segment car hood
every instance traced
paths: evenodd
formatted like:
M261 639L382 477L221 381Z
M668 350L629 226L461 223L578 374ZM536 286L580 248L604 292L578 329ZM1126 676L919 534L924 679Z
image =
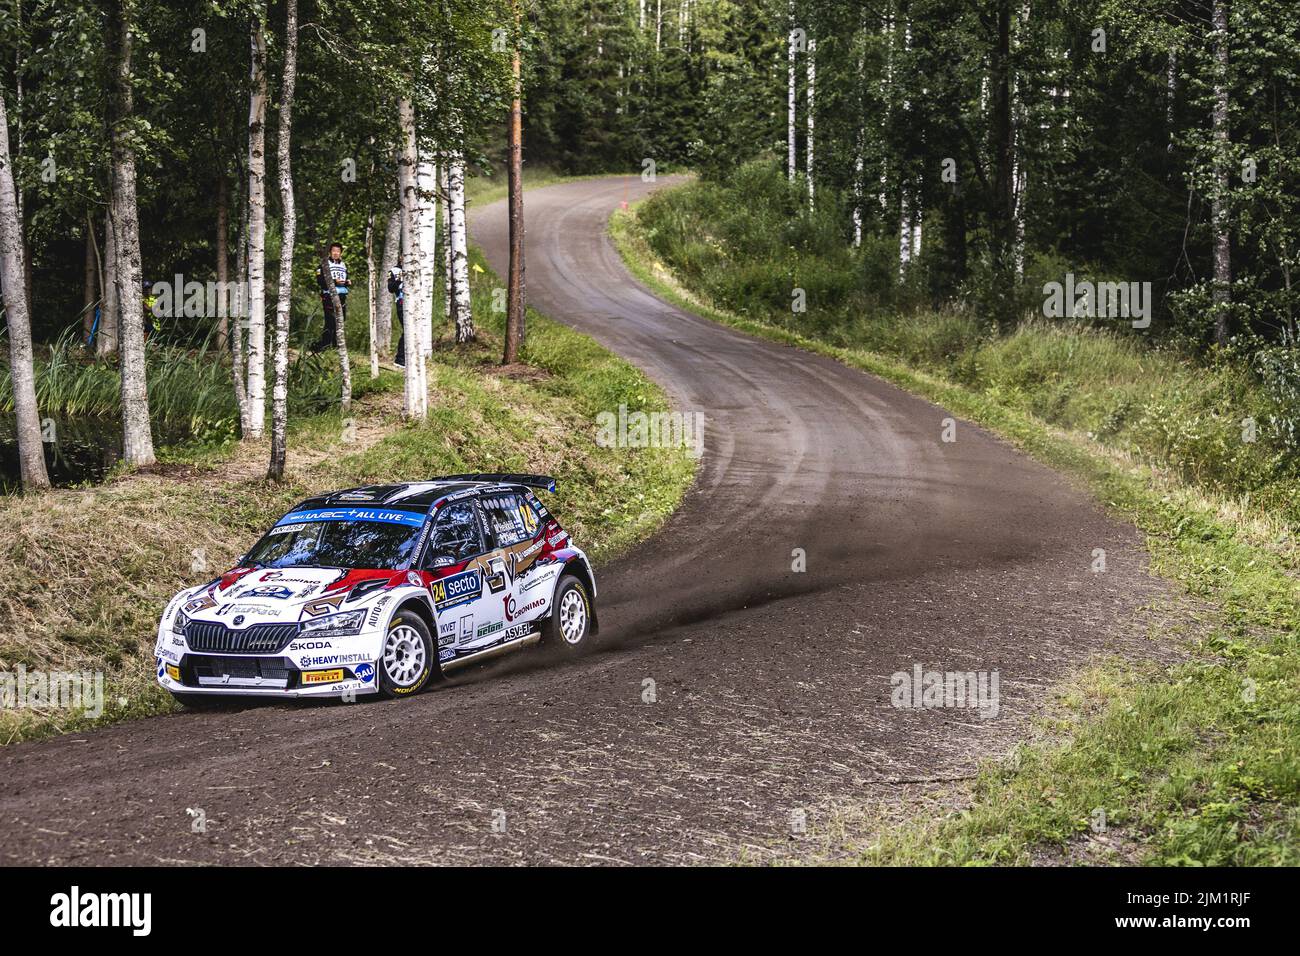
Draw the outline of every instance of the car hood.
M199 591L183 605L183 610L192 620L218 622L236 630L257 624L293 622L339 611L355 585L367 580L380 579L386 581L395 576L393 571L351 571L334 568L293 568L289 569L236 569ZM348 601L350 607L363 606L365 600ZM383 591L378 587L369 597Z

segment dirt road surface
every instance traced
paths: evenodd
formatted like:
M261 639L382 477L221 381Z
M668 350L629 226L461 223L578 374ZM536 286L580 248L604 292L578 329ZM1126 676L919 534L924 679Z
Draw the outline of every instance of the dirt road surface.
M980 757L1006 752L1056 681L1094 655L1141 648L1135 613L1164 588L1148 575L1139 537L1058 476L966 422L955 422L955 441L944 442L946 411L828 359L749 337L664 304L629 277L604 232L610 212L653 187L629 177L570 182L527 193L527 292L531 305L598 338L666 386L680 411L704 416L705 451L697 484L662 532L599 574L604 651L575 663L555 664L529 654L478 670L411 702L264 706L214 713L183 713L0 751L0 861L7 863L677 863L750 858L818 836L830 805L876 799L904 804L932 781L969 776ZM892 706L893 674L925 670L998 673L997 706L918 708ZM506 209L499 202L472 215L473 234L501 275L506 267ZM1107 573L1092 572L1097 548L1106 550Z

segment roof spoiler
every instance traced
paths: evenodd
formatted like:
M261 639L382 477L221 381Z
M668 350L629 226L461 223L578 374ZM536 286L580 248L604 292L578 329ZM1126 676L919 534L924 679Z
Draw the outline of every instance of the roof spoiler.
M542 489L551 492L555 492L556 482L554 477L542 475L515 473L468 473L443 476L437 480L467 481L478 482L494 482L520 485Z

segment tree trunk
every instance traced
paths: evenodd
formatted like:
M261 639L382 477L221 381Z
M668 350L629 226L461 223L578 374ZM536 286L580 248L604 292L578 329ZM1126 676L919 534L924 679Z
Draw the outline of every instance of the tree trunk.
M228 279L228 183L224 168L218 172L216 202L217 206L215 247L216 261L216 279L219 289L225 290ZM229 329L229 316L218 316L217 340L218 352L224 354L228 347Z
M416 169L416 192L418 203L418 220L420 231L419 247L423 256L421 294L417 313L421 326L421 339L426 357L431 354L434 337L432 323L433 307L435 296L438 261L437 240L439 212L435 200L438 189L438 164L419 159Z
M442 258L441 266L443 278L444 318L444 325L454 328L454 306L455 298L452 260L449 189L447 172L448 164L445 155L440 166L438 208L442 217L443 239L441 246Z
M387 280L392 269L400 267L401 255L400 249L401 237L401 207L399 206L388 218L384 241L382 264L383 275L380 280L378 294L377 331L379 346L385 354L392 351L392 315L394 303L394 295L388 291Z
M998 289L1010 288L1009 270L1014 233L1014 143L1010 79L1011 0L999 0L997 12L997 32L996 45L990 60L991 88L991 113L990 117L991 147L996 169L996 181L991 227L993 242L994 266Z
M377 284L375 271L374 242L374 212L372 207L368 212L365 229L365 243L367 270L367 296L370 375L372 379L377 378L379 373L379 355L377 337Z
M296 234L296 210L291 163L292 115L295 93L298 25L297 0L286 0L285 48L277 143L277 166L282 213L282 227L274 342L274 378L272 392L272 439L268 478L277 482L283 478L287 454L287 408L288 346L293 288L293 259ZM345 411L349 403L347 368L345 364ZM340 315L337 292L334 293L336 315Z
M1212 119L1216 176L1216 190L1212 204L1212 219L1214 239L1213 260L1214 277L1213 300L1216 345L1226 345L1229 337L1229 312L1231 305L1231 251L1228 201L1229 185L1228 153L1230 146L1229 113L1229 43L1227 5L1225 0L1216 0L1213 10L1215 77Z
M404 310L405 370L404 413L408 419L421 420L427 418L427 388L424 377L425 358L421 330L428 325L417 318L418 314L413 308L413 291L422 298L424 254L419 246L420 236L418 217L419 200L416 182L417 145L414 108L411 100L403 98L399 103L399 119L402 136L402 148L399 166L399 184L402 204L403 232L405 239L403 274L406 293L406 306Z
M522 109L521 54L517 35L512 57L512 98L508 134L509 164L508 178L509 198L509 234L510 256L507 289L507 310L503 364L517 363L524 343L526 299L525 284L525 232L522 178ZM517 1L515 5L516 33L519 27L520 10ZM459 326L469 320L458 315L458 339L460 335ZM458 261L461 253L459 248L452 250ZM468 309L469 296L466 288L464 300ZM455 214L455 203L451 211ZM457 260L458 272L461 267ZM463 181L461 193L463 199Z
M465 165L463 155L454 154L448 159L449 213L450 226L447 238L451 252L454 297L453 310L456 325L455 333L457 344L473 341L475 337L470 297L465 207ZM507 351L510 343L510 329L508 323L507 334ZM513 195L511 201L511 217L513 222ZM512 239L511 252L513 262L514 248Z
M240 305L230 329L231 333L231 353L233 385L239 411L241 436L247 436L250 429L250 406L247 393L245 350L245 335L249 303L247 273L249 260L248 249L248 204L243 204L238 243L237 273L236 278L239 294L238 300Z
M96 354L101 357L115 356L118 351L119 310L117 277L118 261L112 214L111 196L105 215L105 234L104 257L101 276L101 295L100 323L96 341Z
M20 472L23 490L47 489L50 483L45 464L40 421L35 389L32 340L27 296L24 281L25 273L19 214L9 152L6 109L2 90L0 90L0 291L3 295L9 342L11 383L15 410Z
M787 111L788 115L787 128L787 172L788 180L793 181L797 171L796 132L796 52L794 34L795 27L794 12L794 0L789 0L788 67Z
M249 137L248 156L249 185L248 190L249 224L248 279L249 304L247 354L247 389L249 408L249 419L245 437L256 440L262 436L265 422L265 254L266 229L265 170L265 128L267 95L266 40L262 15L266 9L263 5L253 15L250 32L251 88L248 130Z
M807 79L807 112L806 175L810 210L813 206L815 199L814 170L815 116L816 56L816 38L809 38L806 69Z
M98 300L98 259L93 228L93 221L87 215L84 248L83 294L82 324L83 328L83 345L90 343L94 325L95 311Z
M133 118L132 29L136 14L134 0L112 0L109 20L117 29L114 56L114 108L112 141L113 221L118 262L116 276L120 309L120 367L123 435L123 461L130 466L150 465L155 462L147 392L141 261L134 148L127 127Z

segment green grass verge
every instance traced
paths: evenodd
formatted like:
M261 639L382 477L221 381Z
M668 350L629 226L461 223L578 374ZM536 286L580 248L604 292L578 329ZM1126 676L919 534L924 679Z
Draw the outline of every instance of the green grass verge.
M1023 864L1050 857L1163 864L1235 865L1300 863L1300 553L1294 526L1277 514L1244 511L1240 502L1186 482L1086 434L1054 427L996 389L975 390L870 350L833 345L773 324L735 316L686 288L654 253L639 228L635 208L611 221L611 234L631 272L664 300L745 332L820 353L879 376L994 431L1037 459L1084 480L1102 502L1145 532L1155 570L1218 607L1212 629L1196 642L1186 663L1139 677L1127 668L1105 667L1084 674L1061 691L1048 740L1020 747L1013 759L985 766L961 811L872 826L794 857L806 862L855 860L875 864ZM1099 809L1104 811L1114 846L1088 838Z
M667 407L666 395L638 370L583 336L530 311L525 366L506 374L499 370L501 316L492 312L492 290L500 284L475 252L472 289L479 342L455 347L444 329L429 368L430 416L423 424L404 424L394 399L380 394L354 407L355 440L337 412L303 421L295 431L287 480L279 485L264 482L265 447L235 449L231 460L214 469L210 461L162 474L135 475L98 487L0 499L0 612L7 624L0 636L0 671L101 672L105 678L107 707L100 717L59 709L0 709L0 745L168 711L174 704L153 680L152 649L158 619L169 596L228 567L277 515L309 494L362 482L419 479L462 471L529 471L555 474L559 486L551 508L598 563L652 532L676 506L694 478L694 463L685 450L602 448L595 443L594 414L622 403L648 411ZM353 381L369 380L361 352Z

